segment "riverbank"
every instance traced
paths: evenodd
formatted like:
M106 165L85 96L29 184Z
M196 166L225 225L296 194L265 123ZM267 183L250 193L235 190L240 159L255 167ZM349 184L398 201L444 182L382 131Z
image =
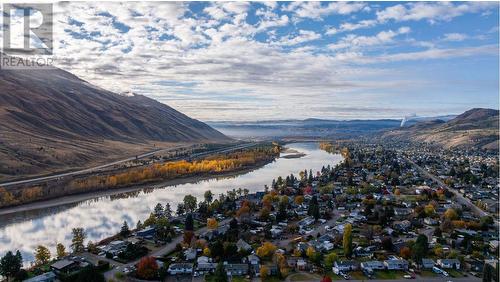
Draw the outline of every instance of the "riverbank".
M260 168L274 161L274 160L267 162L257 163L251 167L247 167L228 172L218 173L214 173L207 175L203 175L183 177L169 180L158 181L157 183L153 183L134 185L126 187L100 190L87 193L74 194L46 200L37 201L21 205L2 208L0 210L0 215L4 215L41 209L76 203L92 199L111 196L131 192L138 191L144 189L165 189L169 187L174 187L178 185L189 183L196 183L207 180L212 179L229 178L244 174Z

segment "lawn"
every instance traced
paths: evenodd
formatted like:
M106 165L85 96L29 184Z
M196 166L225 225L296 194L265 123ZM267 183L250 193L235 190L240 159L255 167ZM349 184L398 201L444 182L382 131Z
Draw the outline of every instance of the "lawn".
M445 269L445 270L449 275L450 273L450 276L455 278L464 277L463 273L457 270L453 269Z
M364 275L362 271L352 271L348 273L350 274L348 275L350 275L352 279L357 280L364 280L368 279L367 276Z
M321 278L320 276L316 274L302 273L297 273L289 275L290 282L291 281L307 281L316 280L320 280Z
M381 271L375 271L375 275L374 275L376 279L398 279L403 278L404 274L405 273L401 271L387 270L383 270Z

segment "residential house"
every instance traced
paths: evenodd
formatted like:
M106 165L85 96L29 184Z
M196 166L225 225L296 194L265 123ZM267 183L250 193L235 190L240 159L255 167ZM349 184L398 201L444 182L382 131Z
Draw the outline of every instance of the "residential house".
M80 268L79 263L75 261L66 259L63 259L56 262L49 267L58 275L61 274L67 274L77 270Z
M406 260L402 259L390 259L384 261L384 264L388 270L407 270L409 265L409 264Z
M193 264L191 263L174 263L170 265L168 269L168 273L172 275L185 274L191 274L193 271Z
M248 274L249 268L248 264L225 264L224 267L228 276L244 276Z
M439 259L438 258L437 263L441 268L446 269L460 269L460 261L457 259Z
M308 270L309 265L308 264L306 260L305 262L305 260L301 258L302 259L297 260L296 265L296 269L300 271L304 271Z
M361 263L361 269L364 270L381 270L385 269L385 266L383 262L379 261L366 261Z
M332 269L335 274L337 274L341 272L347 272L355 270L359 269L358 268L358 263L355 261L335 261L333 266Z
M197 255L197 253L196 249L192 248L189 248L184 251L184 256L187 261L191 261L196 259Z
M245 251L247 252L252 250L252 249L251 245L250 245L242 239L239 239L236 244L236 245L238 249L238 251Z
M422 264L423 268L428 269L432 269L435 265L435 261L431 259L425 258L422 259Z

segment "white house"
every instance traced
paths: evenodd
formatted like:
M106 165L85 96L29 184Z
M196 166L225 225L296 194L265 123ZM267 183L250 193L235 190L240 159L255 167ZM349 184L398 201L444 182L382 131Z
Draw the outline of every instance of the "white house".
M339 274L341 272L347 272L351 271L356 270L358 269L358 265L357 262L353 261L335 261L333 268L332 266L332 270L335 274Z
M168 273L172 275L183 274L191 274L193 271L193 264L189 263L173 263L175 264L171 264L168 269Z
M460 261L457 259L438 259L436 263L444 269L450 269L454 268L458 270L459 268L460 270Z
M385 259L384 264L388 270L404 270L408 269L408 265L409 265L407 261L403 259L389 259L391 260L386 260Z
M385 266L383 262L379 261L366 261L361 263L361 269L366 270L370 270L368 269L375 270L381 270L385 269Z

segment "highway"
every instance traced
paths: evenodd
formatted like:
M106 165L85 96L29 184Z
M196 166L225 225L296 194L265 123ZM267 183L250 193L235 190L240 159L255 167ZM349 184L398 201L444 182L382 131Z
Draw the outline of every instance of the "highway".
M91 173L100 171L103 169L127 162L148 157L158 153L171 151L176 150L181 148L185 148L190 147L186 145L184 146L179 146L161 149L156 150L142 154L124 159L85 169L68 172L52 175L34 178L30 178L26 179L0 183L0 187L6 187L18 185L23 184L34 184L45 181L52 180L64 177L73 176ZM255 146L260 143L245 143L247 144L232 145L226 148L197 153L191 155L185 158L188 159L193 159L198 158L212 154L219 153L223 153ZM175 158L174 161L181 158Z

